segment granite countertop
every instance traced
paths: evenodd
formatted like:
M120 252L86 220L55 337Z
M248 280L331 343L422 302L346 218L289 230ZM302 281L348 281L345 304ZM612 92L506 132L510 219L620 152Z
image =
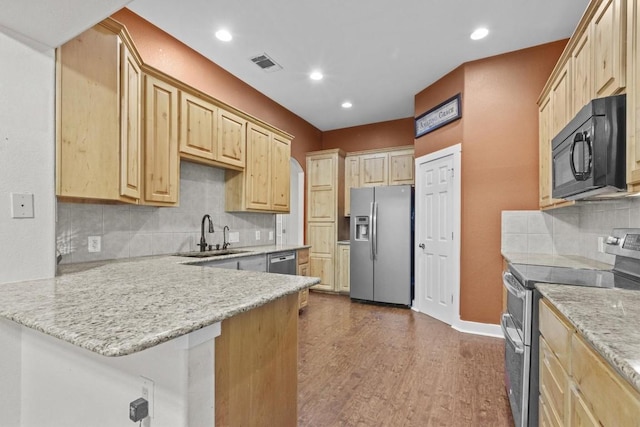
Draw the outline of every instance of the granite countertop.
M558 255L531 253L507 253L503 252L502 255L508 262L512 263L532 265L540 265L554 267L562 267L584 269L610 270L614 267L609 264L583 257L574 255Z
M536 288L574 325L576 329L610 365L634 386L636 390L640 391L640 327L640 292L621 289L608 289L550 284L536 284Z
M199 266L200 263L224 258L190 258L175 256L157 256L123 261L86 263L68 266L63 274L53 278L0 285L0 316L104 356L121 356L134 353L186 334L265 304L285 295L297 292L319 283L319 278L246 271L230 270ZM244 256L300 248L305 246L271 246L248 249Z

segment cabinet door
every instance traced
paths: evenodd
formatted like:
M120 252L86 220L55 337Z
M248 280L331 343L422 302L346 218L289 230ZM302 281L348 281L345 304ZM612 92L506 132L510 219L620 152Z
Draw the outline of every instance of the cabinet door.
M591 26L584 32L577 43L572 53L573 63L573 76L572 80L573 92L573 106L572 110L575 115L585 105L595 98L593 81L592 77L593 73L593 65L591 51Z
M551 138L560 132L573 116L572 111L571 82L571 59L570 57L563 69L554 82L552 86L551 98L553 107L552 112L553 116L551 132Z
M367 187L388 185L388 153L376 153L372 154L360 155L360 187Z
M180 127L179 140L180 152L194 156L206 160L216 160L217 150L217 123L218 115L216 106L209 102L186 92L180 92Z
M334 282L335 243L336 235L334 223L308 223L307 240L311 246L309 256L309 264L310 276L320 277L321 283L312 287L315 289L331 291L335 290Z
M226 164L240 168L245 168L246 136L246 128L247 122L238 116L222 109L218 109L218 140L217 149L218 147L217 157L218 161Z
M552 176L551 166L551 148L552 104L548 96L541 104L539 112L539 203L541 208L553 205L551 194Z
M408 150L402 150L392 151L388 153L389 175L388 184L393 185L414 184L414 152L413 148Z
M272 138L271 154L272 160L272 210L280 212L289 212L290 208L290 141L274 134Z
M626 11L624 0L604 0L598 9L593 19L593 33L594 37L593 54L595 65L594 76L596 97L602 97L615 94L625 87L626 61Z
M360 167L359 156L347 156L345 159L345 200L344 207L345 205L344 214L346 216L350 216L350 188L357 188L360 186L359 169Z
M141 109L142 77L140 67L125 44L121 44L121 65L122 71L121 84L122 88L121 95L121 112L120 189L121 195L135 199L140 199L140 184L141 144Z
M320 155L307 158L307 171L308 175L307 182L308 195L307 206L307 220L311 222L316 221L335 221L336 217L337 202L336 198L337 191L336 187L337 163L335 156L331 155Z
M640 47L640 6L637 1L629 2L630 26L629 33L631 37L628 44L628 70L630 79L627 97L627 180L630 191L636 192L640 191Z
M145 139L144 150L145 200L146 204L171 205L177 204L179 187L178 127L177 107L178 101L177 89L169 84L151 76L145 76Z
M117 35L102 26L97 25L64 44L57 51L57 102L56 191L57 195L76 198L87 198L119 200L121 195L120 182L120 140L121 136L120 121L120 101L119 94L120 70L118 66L120 60L119 41Z
M570 416L570 422L568 425L579 427L599 427L600 423L596 419L584 401L580 396L579 391L573 386L570 391L570 398L571 402L570 405L571 409Z
M346 293L348 294L350 291L350 245L338 245L338 255L339 259L338 263L339 267L338 276L338 280L339 292Z
M246 195L247 199L246 204L247 208L261 210L270 210L272 197L271 168L271 133L266 130L249 122L247 129L247 151L246 180Z

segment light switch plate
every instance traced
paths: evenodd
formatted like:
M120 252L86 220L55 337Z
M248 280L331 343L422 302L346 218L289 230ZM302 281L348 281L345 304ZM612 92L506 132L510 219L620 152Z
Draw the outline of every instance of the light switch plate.
M261 234L259 230L257 231L255 231L255 238L256 240L260 240L261 236Z
M27 193L11 193L11 214L12 218L34 218L34 209L33 194Z
M239 241L239 232L229 232L228 242L231 243L238 243Z
M273 240L273 231L269 231L269 239L270 241Z

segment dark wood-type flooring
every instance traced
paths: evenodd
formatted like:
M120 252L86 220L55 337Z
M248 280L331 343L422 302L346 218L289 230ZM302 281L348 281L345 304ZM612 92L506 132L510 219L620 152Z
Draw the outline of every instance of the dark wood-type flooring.
M348 297L310 292L309 306L299 316L298 426L513 426L504 384L504 340L461 333L449 326L425 315L407 309L351 302Z

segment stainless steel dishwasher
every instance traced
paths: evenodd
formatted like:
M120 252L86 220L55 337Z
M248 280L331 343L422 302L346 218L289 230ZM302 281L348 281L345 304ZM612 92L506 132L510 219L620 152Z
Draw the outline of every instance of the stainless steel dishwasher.
M294 275L297 273L296 268L297 267L296 260L296 251L288 251L286 252L281 252L269 254L267 263L268 267L268 272L273 273L285 274Z

